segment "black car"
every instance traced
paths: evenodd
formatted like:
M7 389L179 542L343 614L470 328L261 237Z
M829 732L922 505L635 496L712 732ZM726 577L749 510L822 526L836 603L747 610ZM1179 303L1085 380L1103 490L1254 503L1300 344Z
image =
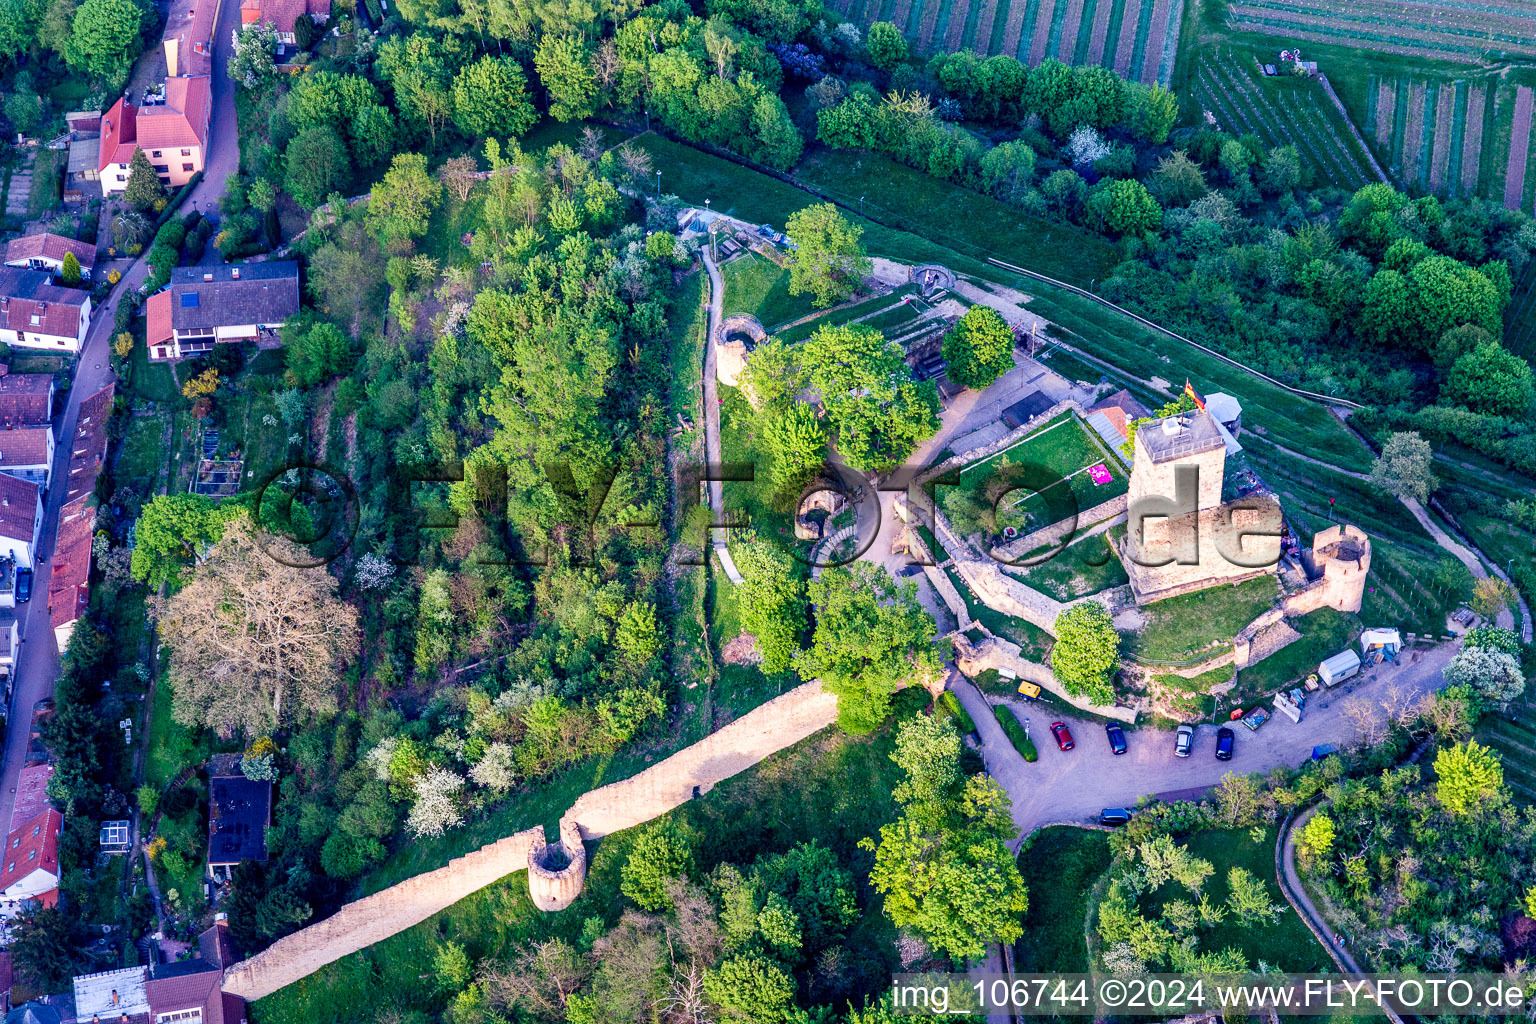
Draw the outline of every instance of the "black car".
M1222 727L1217 734L1217 741L1215 751L1215 755L1218 760L1227 761L1232 759L1235 736L1233 730L1227 727Z
M1104 808L1101 813L1100 824L1113 827L1125 825L1131 820L1132 811L1121 808Z
M30 600L33 578L33 570L28 568L21 568L16 571L16 600L18 604L26 602Z
M1117 723L1106 723L1106 734L1113 753L1117 755L1125 754L1128 748L1122 727Z

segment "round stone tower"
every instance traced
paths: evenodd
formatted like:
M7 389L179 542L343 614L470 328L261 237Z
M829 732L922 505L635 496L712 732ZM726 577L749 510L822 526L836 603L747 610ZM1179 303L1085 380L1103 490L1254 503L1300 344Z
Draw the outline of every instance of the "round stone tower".
M1323 603L1342 612L1351 613L1360 611L1366 581L1371 563L1371 545L1368 535L1354 525L1342 524L1330 527L1315 534L1312 553L1314 566L1322 572L1325 593Z
M545 912L563 910L573 902L583 889L586 866L586 853L579 829L574 822L562 820L560 824L560 839L555 845L547 845L540 837L529 851L528 882L531 897L536 907Z

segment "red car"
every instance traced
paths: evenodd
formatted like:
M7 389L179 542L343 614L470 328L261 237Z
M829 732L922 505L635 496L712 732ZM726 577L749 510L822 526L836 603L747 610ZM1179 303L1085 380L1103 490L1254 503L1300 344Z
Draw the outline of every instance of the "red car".
M1069 729L1064 722L1058 721L1051 724L1050 729L1061 751L1069 751L1073 749L1075 744Z

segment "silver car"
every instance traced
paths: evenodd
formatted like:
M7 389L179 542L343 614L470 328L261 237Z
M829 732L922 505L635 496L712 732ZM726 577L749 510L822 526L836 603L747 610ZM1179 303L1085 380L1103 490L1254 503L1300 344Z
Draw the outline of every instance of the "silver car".
M1195 734L1194 728L1188 724L1179 726L1176 732L1176 742L1175 753L1177 757L1186 758L1191 755Z

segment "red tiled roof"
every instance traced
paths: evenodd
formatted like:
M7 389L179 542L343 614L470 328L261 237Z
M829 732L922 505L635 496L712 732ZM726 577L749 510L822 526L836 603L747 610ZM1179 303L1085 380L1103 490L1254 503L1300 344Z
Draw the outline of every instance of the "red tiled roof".
M66 253L73 252L82 268L94 267L97 251L93 244L51 233L43 233L23 236L12 240L7 244L5 258L6 263L36 258L42 258L62 262Z
M205 75L194 77L172 77L165 80L165 103L136 108L119 99L103 119L97 170L101 171L113 164L130 163L135 148L160 148L200 146L205 144L211 101L210 79Z
M187 147L205 144L211 97L210 79L206 76L168 78L165 82L165 104L140 108L137 115L137 143L140 148Z
M17 427L0 431L0 473L17 468L44 465L48 463L48 443L51 436L51 427Z
M241 0L241 16L242 26L264 21L280 33L294 33L297 18L306 13L320 23L328 20L331 9L331 0Z
M147 344L152 346L170 341L173 337L172 322L172 298L170 290L163 290L150 296L146 303Z
M89 575L95 519L95 509L87 506L93 494L87 493L67 504L61 510L49 586L48 606L52 628L56 629L83 616L89 599Z
M136 133L136 109L120 98L102 118L97 171L101 171L113 164L128 164L132 158Z
M35 870L42 869L58 874L58 842L63 820L59 812L50 807L8 834L0 867L0 892L8 888Z
M34 540L37 522L39 488L37 484L0 472L0 536L30 543Z
M50 806L46 793L46 787L54 772L52 764L39 764L23 768L20 772L12 815L7 831L14 830Z
M198 947L202 958L221 967L226 967L236 962L239 958L227 922L223 920L216 920L214 924L198 936Z
M144 986L151 1016L196 1008L203 1009L203 1024L218 1024L223 1021L221 985L223 972L210 966L207 970L176 974L166 977L150 977Z
M0 375L0 427L47 424L51 418L51 397L53 377L49 374Z
M6 267L6 275L0 279L5 291L0 291L0 326L19 332L71 338L79 338L82 307L89 299L89 292L61 287L45 282L38 282L19 276L34 274L47 278L45 271L20 271ZM27 294L14 294L22 290Z
M79 413L75 434L71 440L70 461L66 498L67 503L93 493L106 448L106 424L111 412L116 384L109 384L83 401Z

